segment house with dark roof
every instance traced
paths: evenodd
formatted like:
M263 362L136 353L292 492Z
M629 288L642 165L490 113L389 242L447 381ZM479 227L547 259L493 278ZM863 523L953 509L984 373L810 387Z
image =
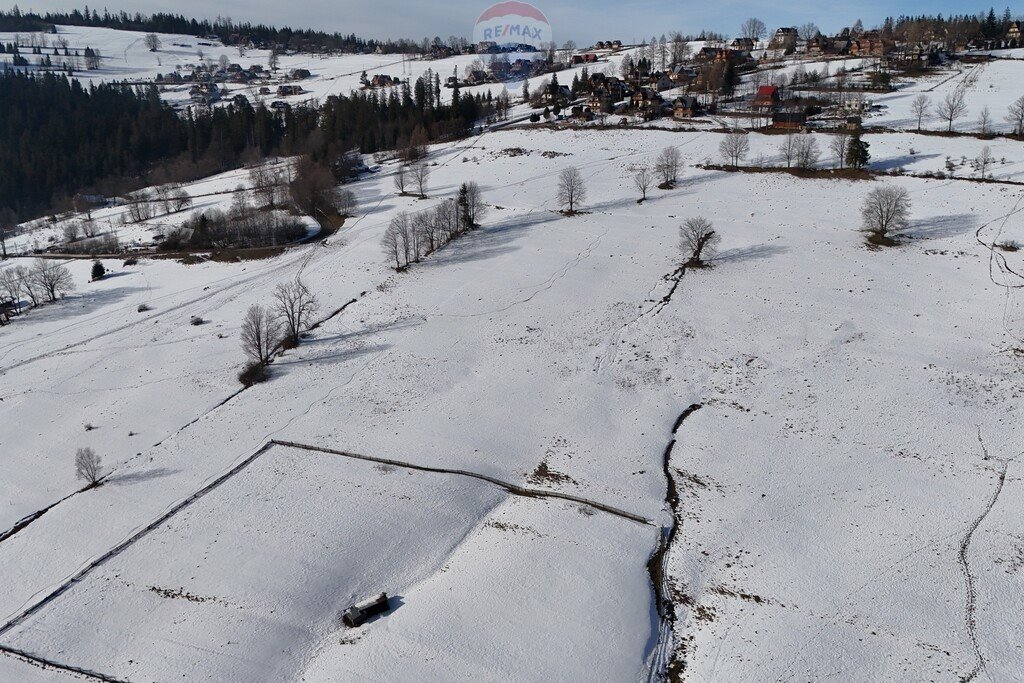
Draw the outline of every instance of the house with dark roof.
M777 129L790 130L801 130L805 128L807 121L807 114L802 110L791 110L789 111L780 111L772 113L772 127Z

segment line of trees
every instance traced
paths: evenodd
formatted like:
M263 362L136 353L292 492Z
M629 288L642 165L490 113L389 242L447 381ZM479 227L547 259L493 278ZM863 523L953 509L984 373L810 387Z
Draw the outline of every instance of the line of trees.
M76 9L69 12L47 12L42 14L20 11L16 5L11 11L0 12L0 31L7 32L29 31L55 33L55 24L110 28L130 31L181 34L202 37L216 35L226 44L260 43L305 51L371 52L380 47L382 51L390 53L417 53L429 51L435 43L427 41L362 39L353 34L330 33L311 29L278 28L262 24L242 23L219 17L213 21L191 19L182 15L160 12L149 15L137 13L80 10Z
M385 230L382 240L382 247L385 253L393 262L396 270L402 270L457 238L478 227L486 211L479 186L473 181L462 183L457 198L447 198L432 208L415 213L401 212L395 216Z
M0 302L7 301L12 304L11 315L20 315L27 310L48 303L56 302L75 289L75 283L68 268L57 261L39 258L30 267L20 266L11 266L0 269Z

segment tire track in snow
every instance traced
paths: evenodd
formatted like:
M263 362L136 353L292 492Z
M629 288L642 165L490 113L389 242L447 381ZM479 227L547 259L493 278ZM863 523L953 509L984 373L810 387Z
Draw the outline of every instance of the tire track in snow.
M965 683L972 681L983 671L990 681L991 677L987 671L987 661L981 649L977 636L976 605L977 596L976 578L971 568L968 555L974 534L987 517L997 502L1004 485L1011 458L1002 462L1002 466L998 473L997 483L990 498L981 513L972 522L959 544L958 559L964 578L967 596L965 603L965 622L968 634L976 660L974 667L961 680ZM989 457L979 429L978 438L985 461Z

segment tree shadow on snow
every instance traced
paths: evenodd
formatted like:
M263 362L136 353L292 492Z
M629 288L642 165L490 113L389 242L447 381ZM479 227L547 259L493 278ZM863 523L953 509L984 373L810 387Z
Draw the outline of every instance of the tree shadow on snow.
M111 289L72 295L56 302L48 303L35 309L25 311L25 316L13 319L26 325L35 322L44 322L91 314L102 308L119 302L135 294L147 291L144 287L119 287Z
M142 471L123 474L116 474L106 480L106 483L118 485L133 484L144 482L176 474L182 470L159 467L153 469Z
M945 216L938 216L911 221L909 228L903 232L903 236L912 239L940 239L954 237L968 233L973 233L977 228L978 218L972 214L956 214Z
M407 329L417 327L424 323L425 319L417 317L410 317L397 320L368 325L360 329L328 336L321 336L311 337L303 342L303 347L315 347L338 341L354 341L389 331Z
M547 210L539 209L529 214L513 216L496 223L476 230L442 247L412 268L432 268L491 259L518 250L513 244L521 233L531 228L561 219L561 215Z
M920 154L910 155L898 156L877 161L871 161L870 166L871 170L880 171L897 169L926 160L940 157L940 154Z
M733 263L766 258L786 253L789 251L788 247L773 245L762 244L731 249L720 252L714 259L717 262Z
M383 345L369 345L355 348L327 349L322 353L296 357L287 360L280 358L274 361L270 367L272 379L279 374L290 372L289 366L318 365L328 365L347 362L363 356L381 353L389 349L391 345L381 344Z

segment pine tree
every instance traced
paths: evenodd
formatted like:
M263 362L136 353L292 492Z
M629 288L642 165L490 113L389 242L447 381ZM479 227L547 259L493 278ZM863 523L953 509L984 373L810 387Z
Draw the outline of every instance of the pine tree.
M861 135L859 131L853 134L850 139L848 144L846 156L847 163L851 168L858 169L866 167L870 161L869 144L861 139Z

